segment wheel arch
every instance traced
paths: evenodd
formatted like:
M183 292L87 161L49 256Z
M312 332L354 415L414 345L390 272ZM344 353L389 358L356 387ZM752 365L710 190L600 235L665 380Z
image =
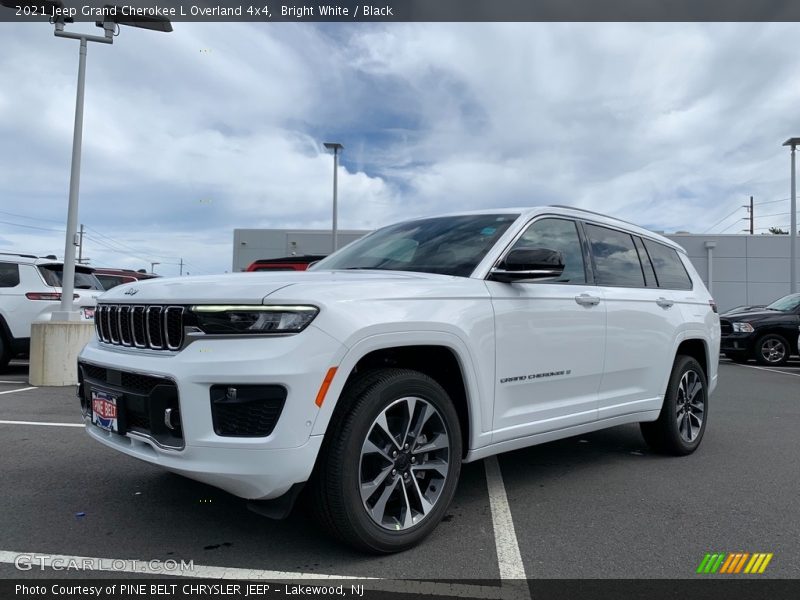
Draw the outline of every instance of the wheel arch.
M475 437L481 430L481 415L478 409L480 397L472 359L464 343L455 335L443 332L438 333L424 341L413 335L389 336L383 335L371 336L350 349L340 362L335 376L313 428L313 435L327 434L334 412L348 408L339 404L339 399L349 383L361 373L381 367L406 368L418 371L436 380L445 390L453 401L458 416L462 435L464 457L474 444Z

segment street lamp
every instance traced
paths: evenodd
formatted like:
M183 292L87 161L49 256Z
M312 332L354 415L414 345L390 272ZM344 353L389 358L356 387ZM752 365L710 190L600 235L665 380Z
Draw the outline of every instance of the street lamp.
M150 272L153 273L154 273L154 266L162 264L159 262L151 262L151 268Z
M345 148L342 144L333 142L326 142L322 145L328 150L332 150L334 159L333 182L333 204L332 227L332 248L334 252L337 250L338 244L337 215L338 171L338 153Z
M166 32L173 31L169 19L158 17L123 17L121 8L114 10L106 10L107 15L102 22L96 22L96 25L104 30L104 36L98 36L64 31L65 24L73 22L72 18L59 15L51 19L56 37L80 40L78 74L69 195L60 310L52 313L52 321L72 321L79 320L79 313L72 310L75 270L75 248L78 243L77 230L84 101L87 42L94 42L112 44L119 25L124 25ZM61 13L64 6L62 0L41 0L35 4L48 9L51 14ZM0 0L0 5L9 8L14 8L22 3L28 5L33 3L28 0ZM105 5L105 9L113 9L112 5Z
M796 208L796 173L795 158L796 148L800 143L800 137L793 137L784 142L783 146L789 146L791 150L791 205L790 209L791 213L790 220L790 293L797 293L797 270L796 261L797 257L796 250L797 231Z

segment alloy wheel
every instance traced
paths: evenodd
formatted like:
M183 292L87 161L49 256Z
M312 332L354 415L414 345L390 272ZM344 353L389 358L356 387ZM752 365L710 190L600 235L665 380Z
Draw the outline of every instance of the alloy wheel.
M450 439L442 415L430 402L418 397L403 397L393 402L375 418L362 445L359 468L359 481L362 503L371 519L382 528L394 531L406 530L418 524L429 515L441 496L450 469Z
M677 412L676 416L678 431L684 441L692 442L699 436L705 414L705 394L701 377L695 370L687 370L681 378L677 393Z
M777 363L782 361L786 354L786 349L784 344L780 340L772 338L764 341L761 346L760 349L761 354L765 361L772 363Z

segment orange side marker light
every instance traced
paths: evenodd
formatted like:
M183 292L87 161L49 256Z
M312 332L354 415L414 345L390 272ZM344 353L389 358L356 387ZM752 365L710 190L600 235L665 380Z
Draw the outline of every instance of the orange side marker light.
M324 401L326 395L333 379L337 371L337 366L329 368L316 397L315 404L319 407L321 407Z

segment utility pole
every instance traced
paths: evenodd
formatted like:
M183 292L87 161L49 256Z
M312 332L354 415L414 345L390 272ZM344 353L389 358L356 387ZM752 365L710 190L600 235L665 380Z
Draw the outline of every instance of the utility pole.
M742 206L748 209L749 217L749 231L750 235L754 235L754 200L753 196L750 196L750 200L749 205L744 205ZM748 231L746 228L744 231Z
M182 258L180 258L180 264L179 262L180 268L180 276L184 275L183 274L183 270L184 262Z
M82 265L83 263L82 251L83 247L84 225L81 223L79 233L78 256L77 262Z

